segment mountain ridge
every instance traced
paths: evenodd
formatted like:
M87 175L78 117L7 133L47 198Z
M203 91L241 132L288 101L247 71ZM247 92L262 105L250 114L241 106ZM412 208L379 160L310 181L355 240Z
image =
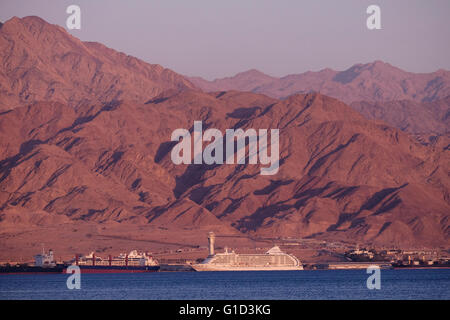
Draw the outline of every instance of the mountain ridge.
M195 85L206 91L241 90L264 94L277 99L285 99L293 94L300 93L318 92L344 101L369 119L382 120L396 127L413 134L426 134L431 135L448 133L449 124L446 114L450 114L450 72L442 69L428 73L414 73L408 72L376 59L373 63L356 64L343 71L337 71L327 68L315 72L309 71L299 74L292 74L278 78L265 75L256 69L233 76L209 82L200 78L190 78Z
M263 75L273 79L273 81L251 87L244 90L268 95L275 98L282 99L296 93L319 92L336 98L347 103L364 100L369 101L383 101L407 99L419 102L431 101L444 98L450 94L450 71L442 69L427 73L414 73L405 71L381 60L377 60L373 62L364 64L360 63L353 65L344 71L338 71L328 68L317 71L308 71L297 74L291 74L281 77L271 77L257 70L258 76ZM234 76L210 81L204 80L200 81L199 77L191 78L193 83L199 87L208 91L222 91L225 81L228 89L240 90L241 82L237 81L233 84L233 80L240 80L239 73ZM393 84L400 94L395 94L391 88ZM351 89L345 86L351 84ZM357 93L352 93L350 89Z

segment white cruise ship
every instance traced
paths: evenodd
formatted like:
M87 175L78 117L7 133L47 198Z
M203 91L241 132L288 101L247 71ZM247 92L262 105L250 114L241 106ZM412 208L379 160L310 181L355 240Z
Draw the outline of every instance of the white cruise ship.
M209 255L202 263L191 265L197 271L264 271L287 270L303 270L302 263L295 256L282 252L278 246L275 246L263 254L238 254L233 251L229 252L225 248L225 252L215 254L214 249L215 235L211 231L208 238L209 242Z

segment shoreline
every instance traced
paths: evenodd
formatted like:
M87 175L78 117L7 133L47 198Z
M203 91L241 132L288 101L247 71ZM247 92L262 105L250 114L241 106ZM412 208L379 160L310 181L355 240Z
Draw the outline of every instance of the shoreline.
M359 270L363 270L367 268L359 267L348 267L346 268L324 268L312 269L306 268L302 270L208 270L215 273L220 272L257 272L290 271L294 271L298 272L305 271L326 271ZM166 273L195 272L199 272L192 268L190 270L188 265L186 266L180 266L180 269L175 268L158 270L159 271L147 272L129 272L125 271L119 272L85 272L81 271L82 274L125 274L148 273ZM426 266L422 267L393 267L381 268L379 269L388 270L435 270L450 269L450 266L443 266L433 267ZM63 274L67 274L64 272L58 272L46 271L42 272L36 271L25 272L21 271L22 272L0 272L0 276L5 275L28 275ZM377 265L376 263L371 265ZM208 271L201 271L204 272L208 272Z

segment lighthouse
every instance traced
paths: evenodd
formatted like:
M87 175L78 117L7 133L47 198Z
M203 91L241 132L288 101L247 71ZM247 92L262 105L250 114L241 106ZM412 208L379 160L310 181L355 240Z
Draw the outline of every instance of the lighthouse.
M209 232L208 236L209 248L209 255L210 257L214 256L214 254L215 236L214 232Z

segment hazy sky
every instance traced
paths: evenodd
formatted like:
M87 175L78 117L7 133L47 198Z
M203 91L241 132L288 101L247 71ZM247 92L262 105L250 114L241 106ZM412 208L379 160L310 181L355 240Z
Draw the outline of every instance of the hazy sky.
M4 22L14 16L37 15L52 23L65 27L67 5L78 4L81 9L81 30L69 31L75 36L83 40L96 41L151 63L157 63L189 76L197 75L210 79L227 76L253 68L275 76L319 70L328 67L341 71L354 64L383 60L408 71L419 72L430 72L441 68L450 70L450 0L288 0L124 0L42 0L38 1L22 0L0 0L0 20ZM375 3L381 7L381 30L368 30L366 26L366 7Z

